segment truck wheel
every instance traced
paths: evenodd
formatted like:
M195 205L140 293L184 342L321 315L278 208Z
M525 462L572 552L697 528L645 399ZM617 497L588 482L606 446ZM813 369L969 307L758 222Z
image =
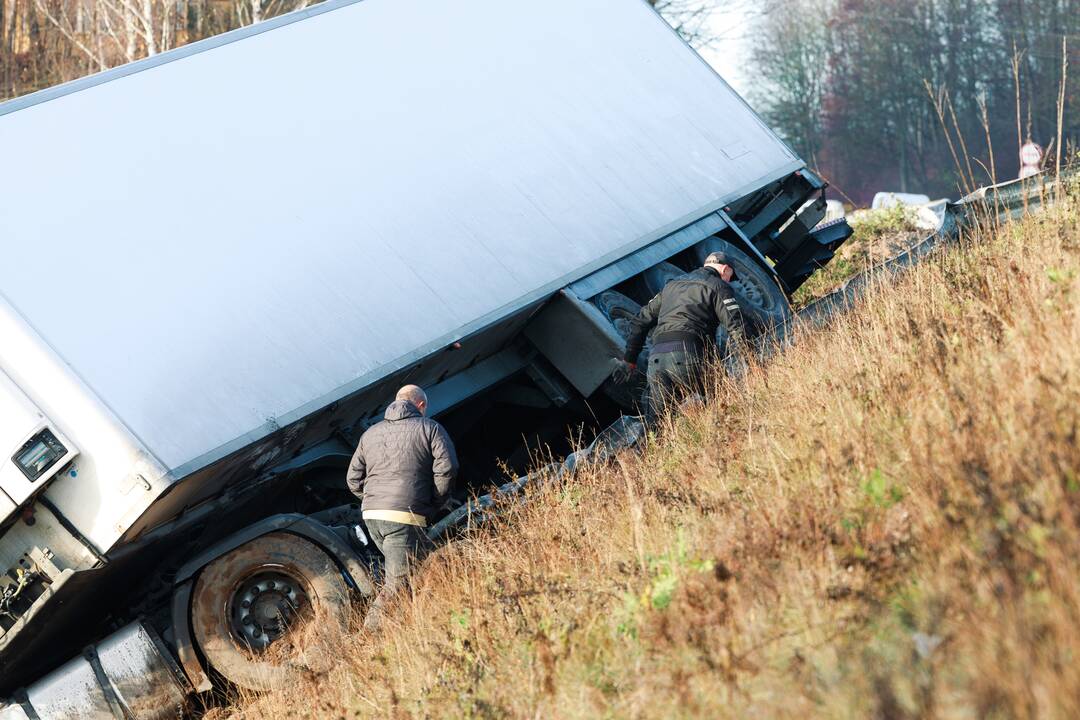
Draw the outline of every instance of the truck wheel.
M647 269L642 273L641 277L649 299L661 292L669 281L685 275L687 273L677 266L667 262L662 262Z
M284 532L275 532L260 537L211 562L200 572L192 597L192 628L196 641L210 664L229 681L244 688L261 691L276 689L308 670L320 672L330 668L333 658L319 642L333 637L314 638L314 632L299 632L300 626L323 633L328 627L345 629L349 599L347 588L340 571L328 555L309 541Z
M758 337L787 325L792 320L792 311L787 297L770 273L738 246L716 237L711 237L695 246L695 254L701 263L712 252L724 252L731 261L739 279L731 283L740 307L747 319L752 337Z
M619 334L625 339L630 334L630 322L640 311L642 306L629 297L617 291L609 290L599 294L592 301L615 327Z
M631 320L637 315L641 306L629 297L616 291L609 290L602 293L592 301L604 314L613 325L624 340L629 336ZM620 384L608 379L601 388L605 395L625 409L637 412L646 380L642 372L630 383ZM646 368L648 364L648 357L651 344L648 340L639 356L638 363L640 368Z

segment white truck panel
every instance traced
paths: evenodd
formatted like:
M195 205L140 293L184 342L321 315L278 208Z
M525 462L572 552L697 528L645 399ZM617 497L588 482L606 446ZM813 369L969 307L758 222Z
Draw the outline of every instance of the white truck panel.
M22 416L34 411L81 453L68 468L49 482L43 493L100 552L108 550L171 481L165 468L154 460L122 424L0 297L0 338L4 339L0 359L0 377L17 386L0 398L4 416L13 417L17 408L15 393L22 389ZM37 525L28 527L19 522L0 539L0 568L5 568L35 544L48 547L58 553L66 567L80 567L87 553L41 510ZM24 417L19 429L0 437L3 467L0 477L7 487L8 477L19 472L9 458L17 443L16 433L26 433L39 418ZM24 484L15 487L31 490Z
M31 720L22 707L16 704L8 704L6 705L0 706L0 720Z
M13 502L11 498L4 493L0 493L0 518L7 518L19 507Z
M645 4L636 0L469 0L367 0L330 3L122 69L106 82L91 79L70 89L0 106L0 140L10 172L0 174L1 292L98 397L174 475L181 475L482 326L802 165L800 161ZM100 504L83 486L66 483L65 514ZM128 507L96 519L98 543L106 542ZM70 433L81 420L67 412Z
M42 413L8 377L0 368L0 407L4 408L0 415L0 464L0 504L5 500L11 504L11 510L23 502L34 492L34 485L20 471L16 464L8 460L27 438L41 423L43 419ZM0 521L6 520L10 511L0 514Z

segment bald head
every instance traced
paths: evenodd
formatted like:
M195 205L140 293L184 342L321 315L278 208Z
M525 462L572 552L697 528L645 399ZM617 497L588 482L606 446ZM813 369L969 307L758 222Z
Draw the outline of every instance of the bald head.
M406 385L399 389L394 400L401 401L408 401L418 409L422 414L426 414L428 403L426 394L418 385Z

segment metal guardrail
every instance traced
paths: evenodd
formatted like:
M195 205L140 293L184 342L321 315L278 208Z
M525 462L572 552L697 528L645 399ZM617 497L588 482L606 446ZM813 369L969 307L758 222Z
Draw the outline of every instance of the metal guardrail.
M939 246L955 240L963 229L995 217L999 221L1018 218L1052 204L1070 183L1080 181L1080 167L1074 167L1063 172L1059 178L1047 173L982 188L966 196L956 203L948 203L942 215L941 224L935 231L907 249L875 265L845 281L840 287L806 306L797 313L797 321L813 328L820 326L840 311L848 309L864 296L871 284L885 276L895 275L913 266Z

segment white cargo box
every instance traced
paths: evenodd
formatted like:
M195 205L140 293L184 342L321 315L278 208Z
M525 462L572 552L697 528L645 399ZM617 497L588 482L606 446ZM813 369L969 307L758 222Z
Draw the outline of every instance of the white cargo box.
M181 476L254 439L269 421L282 426L530 303L620 257L656 240L803 165L724 82L640 0L443 0L369 0L324 4L0 106L0 139L6 171L0 175L0 293L164 466ZM0 347L0 368L20 365Z

